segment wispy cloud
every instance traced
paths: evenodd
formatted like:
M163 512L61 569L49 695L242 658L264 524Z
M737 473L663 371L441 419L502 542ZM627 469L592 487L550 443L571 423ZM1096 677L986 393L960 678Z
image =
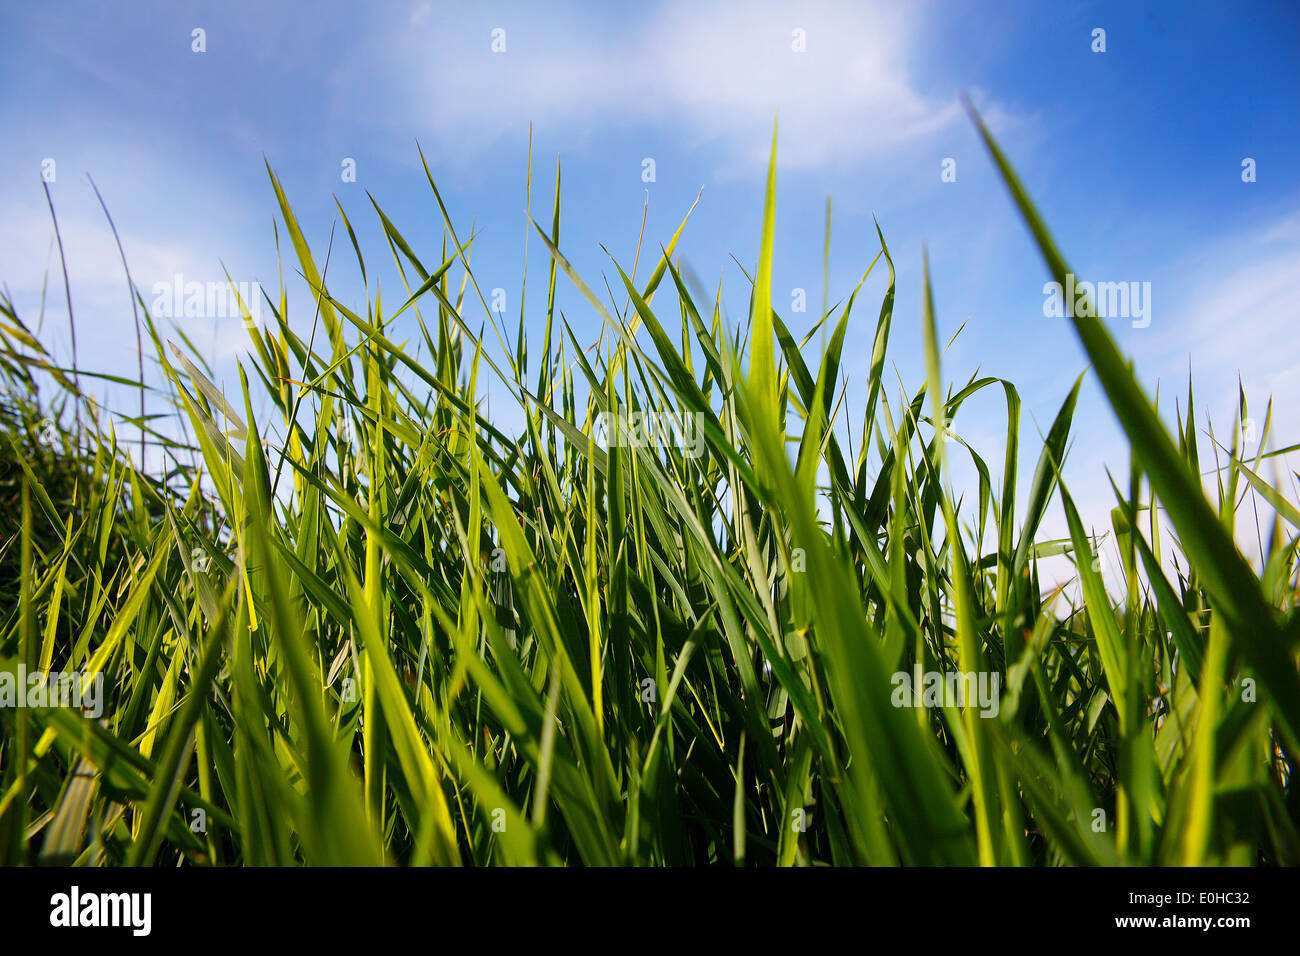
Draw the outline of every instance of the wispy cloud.
M70 172L60 175L52 190L77 324L81 364L97 370L117 371L134 367L136 345L131 298L116 239L87 180ZM226 228L206 234L192 229L188 220L178 222L139 214L148 205L135 185L110 199L133 282L148 306L155 300L155 285L195 282L224 283L223 260L238 283L274 279L274 271L262 277L251 266L257 251L243 249ZM28 177L0 193L9 213L0 223L0 280L14 300L20 317L34 325L38 320L44 293L44 316L41 338L60 360L70 360L66 299L53 223L41 189ZM213 361L232 357L247 346L247 336L238 318L181 319L185 331ZM166 315L155 315L164 331L170 327ZM228 210L239 205L233 197L226 197Z
M1179 335L1169 337L1160 357L1165 362L1186 362L1191 358L1198 388L1205 388L1216 412L1224 408L1231 414L1237 400L1237 376L1241 375L1249 396L1260 402L1272 396L1280 407L1294 407L1300 400L1300 380L1292 372L1296 366L1294 347L1300 314L1300 221L1293 215L1245 233L1207 243L1193 270L1178 286L1183 292L1173 314L1179 316Z
M936 134L959 118L954 97L929 95L917 85L907 59L926 8L875 3L813 3L795 6L761 0L703 5L674 1L647 8L638 22L610 29L575 9L483 13L452 28L428 2L415 3L398 36L387 38L399 51L392 65L408 77L409 100L400 107L408 123L412 107L446 154L470 159L504 137L525 135L530 120L581 135L620 124L663 123L689 144L710 143L736 168L754 168L766 158L774 115L779 113L782 130L781 163L789 168L844 164ZM491 52L492 30L503 29L504 53Z

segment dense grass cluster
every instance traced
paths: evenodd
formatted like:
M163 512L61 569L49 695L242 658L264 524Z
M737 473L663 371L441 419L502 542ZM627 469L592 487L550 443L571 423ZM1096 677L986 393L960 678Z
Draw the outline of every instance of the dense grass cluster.
M928 375L910 398L891 400L883 372L893 316L893 264L883 236L874 268L890 273L880 311L864 320L854 292L799 339L771 308L774 173L769 172L765 225L746 328L736 333L679 272L673 236L643 284L620 270L607 301L590 291L559 251L560 194L547 231L550 279L539 362L530 368L523 321L503 363L493 362L466 316L482 305L467 240L453 226L429 177L448 237L436 261L421 258L384 213L378 213L408 294L394 311L376 293L361 316L329 293L328 273L313 255L273 174L284 226L313 295L310 337L294 333L282 291L234 398L221 391L195 350L171 345L136 296L172 402L192 441L138 419L175 467L145 474L91 408L69 448L71 488L44 464L31 412L6 419L0 549L0 668L104 673L106 709L98 721L70 708L0 708L0 862L112 864L1247 864L1300 862L1300 794L1291 773L1300 750L1296 552L1300 514L1233 440L1213 447L1216 496L1206 493L1191 394L1176 429L1167 429L1098 318L1071 319L1133 450L1133 469L1111 515L1123 579L1104 583L1094 564L1096 549L1059 477L1080 386L1076 383L1042 443L1031 485L1019 488L1020 401L1012 383L986 377L944 386L927 277L923 313ZM894 673L995 674L1002 694L995 717L949 695L931 708L897 707ZM981 389L1000 390L1008 412L1001 475L942 425ZM670 413L702 423L699 449L595 441L598 414ZM875 329L862 421L839 421L842 345L867 320ZM55 366L8 302L0 326L11 392ZM556 280L573 282L604 325L600 348L583 348L554 304ZM1272 528L1257 566L1234 546L1234 516L1247 493L1268 504ZM1069 271L995 145L985 138L1057 281ZM504 434L477 400L491 374L525 409L519 434ZM1083 604L1040 586L1039 560L1064 553L1076 563ZM978 493L958 502L947 481L953 455L968 456L980 477ZM1038 539L1048 507L1065 509L1070 539ZM276 422L255 420L257 390L270 396ZM366 261L340 208L362 277Z

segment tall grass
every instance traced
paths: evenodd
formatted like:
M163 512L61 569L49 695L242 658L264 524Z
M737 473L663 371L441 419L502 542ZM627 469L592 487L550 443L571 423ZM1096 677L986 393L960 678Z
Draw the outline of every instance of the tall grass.
M135 296L166 385L153 398L177 411L191 440L155 428L143 412L135 422L167 453L165 474L135 468L101 414L61 453L76 463L75 487L55 488L31 435L31 414L13 416L4 448L4 669L103 672L107 707L98 721L71 708L0 708L0 860L8 864L1292 864L1300 860L1300 792L1290 775L1300 745L1299 617L1295 613L1298 510L1234 441L1214 446L1216 496L1209 497L1190 390L1184 420L1168 430L1100 319L1072 319L1094 373L1132 444L1132 472L1110 515L1123 566L1110 582L1059 473L1074 424L1077 381L1039 449L1021 448L1020 401L1014 384L993 378L943 379L927 271L922 317L928 376L909 397L891 399L883 370L894 317L894 265L883 235L870 270L888 271L888 289L873 318L853 293L800 338L771 307L775 150L747 325L727 329L720 301L693 292L673 256L681 228L637 283L616 265L614 292L598 298L560 251L558 185L550 228L536 226L549 255L549 296L519 329L498 362L474 330L479 306L470 240L454 228L430 174L429 186L445 220L445 247L419 255L375 207L407 293L396 309L375 291L362 315L337 300L273 172L271 179L298 269L314 292L306 340L290 325L287 293L266 301L272 321L250 331L254 359L229 398L193 349L172 344ZM897 707L895 673L995 674L1002 694L996 715L948 694L931 707ZM672 413L701 423L698 448L596 441L599 414ZM78 389L29 332L11 302L4 302L2 366L13 390L30 390L36 369L70 395ZM999 472L944 426L972 394L1000 390L1008 412ZM841 420L842 351L875 318L866 406L860 423ZM1234 521L1244 495L1259 495L1276 517L1258 566L1234 545ZM599 349L585 350L554 306L557 281L580 290L604 328ZM996 144L979 128L1055 279L1069 270ZM1038 563L1067 554L1077 566L1082 602L1043 588ZM479 401L490 376L520 403L523 425L510 435ZM956 500L948 479L957 454L979 474L978 495ZM1053 541L1038 534L1049 508L1063 508L1071 536ZM539 360L531 365L523 325L544 329ZM346 214L338 212L363 279L367 265ZM1021 454L1037 454L1033 481L1017 487Z

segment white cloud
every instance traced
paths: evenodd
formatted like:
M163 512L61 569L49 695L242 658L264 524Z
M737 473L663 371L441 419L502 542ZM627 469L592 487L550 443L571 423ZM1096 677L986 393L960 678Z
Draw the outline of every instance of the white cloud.
M175 282L224 283L223 262L236 282L276 288L277 273L270 230L260 227L250 242L248 229L256 220L257 201L238 193L206 167L195 168L135 147L94 140L60 143L57 180L50 186L66 261L77 328L79 362L84 369L134 374L137 360L134 316L121 256L110 225L83 169L92 170L116 223L133 282L149 306L155 301L154 284ZM40 339L62 362L72 358L60 259L46 197L34 174L6 178L0 196L7 214L0 222L0 281L13 297L19 316L35 328L40 310L43 284L46 305ZM179 325L209 360L223 362L249 349L249 338L237 315L210 318L179 318ZM170 319L153 310L162 335L171 332ZM145 340L146 362L153 349Z
M715 142L734 165L749 170L766 161L774 116L781 116L781 163L792 168L845 163L939 132L957 119L960 110L954 97L936 98L919 91L909 74L908 53L920 24L919 7L868 2L792 5L763 1L754 3L726 2L706 5L672 1L649 9L643 21L609 32L582 12L549 9L542 20L528 13L500 14L480 27L469 24L432 46L429 34L447 30L444 17L391 39L401 51L396 61L415 97L401 108L408 122L413 107L440 144L464 160L506 135L524 136L530 121L588 134L610 123L661 122L693 144ZM490 31L498 25L506 30L506 53L490 53ZM426 20L425 4L412 7L411 22ZM801 36L807 52L793 49Z
M1172 374L1178 364L1184 377L1189 354L1198 397L1216 415L1216 427L1229 428L1236 407L1238 374L1246 388L1248 398L1261 406L1271 394L1278 408L1293 408L1300 404L1300 377L1295 376L1296 346L1300 341L1300 234L1295 217L1264 226L1250 234L1211 244L1185 281L1177 285L1185 292L1175 306L1181 331L1155 359Z
M1175 401L1185 417L1189 362L1196 408L1197 436L1203 472L1216 467L1215 447L1205 430L1212 422L1216 442L1231 447L1238 408L1239 387L1245 392L1255 433L1245 446L1248 458L1258 450L1268 402L1272 400L1272 426L1266 447L1279 448L1300 442L1300 430L1288 412L1300 404L1300 365L1295 348L1300 339L1300 233L1295 216L1245 231L1237 231L1204 243L1172 271L1160 287L1170 289L1168 305L1159 305L1151 329L1131 332L1124 343L1149 394L1159 381L1161 413L1172 423ZM1105 462L1125 489L1128 446L1118 427L1093 420L1086 458L1066 466L1072 492L1086 525L1109 529L1108 511L1115 503L1107 478L1095 462ZM1242 506L1237 527L1237 544L1250 559L1257 560L1256 509L1266 533L1273 511L1260 499ZM1272 458L1260 473L1267 479L1282 475L1281 491L1294 499L1295 489L1284 477L1300 463L1300 454ZM1053 520L1044 524L1053 533L1064 533L1059 507ZM1206 474L1203 485L1212 502L1217 492L1214 476ZM1165 517L1165 533L1172 536L1172 526ZM1226 463L1226 453L1219 451L1218 464Z
M74 295L88 286L117 286L125 302L126 286L121 259L109 225L96 205L93 210L94 198L87 185L82 202L70 201L68 196L56 196L55 207ZM18 199L0 226L0 245L4 258L0 270L11 287L31 291L39 289L47 268L52 286L62 282L57 247L51 247L55 237L48 206ZM128 262L138 283L142 275L170 275L182 265L186 256L174 248L135 236L122 237L128 252Z
M136 368L135 324L125 274L114 236L87 185L55 199L77 326L79 361L84 368L119 373ZM60 361L71 361L67 308L60 259L48 208L20 200L11 207L13 214L0 223L0 279L13 297L19 316L35 330L44 284L45 306L40 338ZM121 235L133 281L148 305L153 306L155 282L174 283L174 277L181 274L186 282L224 282L218 253L203 242L184 239L156 241L131 232ZM186 332L211 360L229 359L248 347L248 338L237 316L214 320L180 318ZM170 329L170 320L151 309L163 335ZM146 340L146 353L153 352Z
M1300 213L1297 213L1266 230L1261 236L1261 241L1266 243L1291 241L1295 242L1300 241Z

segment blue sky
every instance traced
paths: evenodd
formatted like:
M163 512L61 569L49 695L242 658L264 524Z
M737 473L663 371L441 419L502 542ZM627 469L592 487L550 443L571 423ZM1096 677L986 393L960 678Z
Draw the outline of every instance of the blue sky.
M0 155L0 279L33 324L53 238L40 180L43 161L55 160L54 198L67 249L83 366L121 372L135 368L134 333L118 254L83 173L93 174L119 226L135 280L148 300L155 281L233 278L277 287L272 219L277 211L262 156L277 172L320 259L339 198L391 303L403 296L365 191L369 191L427 261L438 261L443 230L414 146L421 143L459 231L479 230L472 259L482 288L504 288L513 335L525 250L525 175L532 124L534 216L548 222L557 157L562 165L562 248L594 288L611 268L600 244L629 269L649 195L642 269L704 188L679 252L710 289L721 279L733 322L745 311L746 285L731 255L751 269L757 256L765 166L774 115L780 118L774 305L799 334L820 310L825 197L834 197L831 301L848 295L879 248L871 218L878 218L899 270L892 358L909 393L921 383L920 266L922 242L929 251L941 337L967 326L945 357L945 377L964 382L975 370L1013 380L1024 402L1022 435L1045 431L1085 360L1066 320L1044 316L1045 271L957 100L965 89L987 117L1081 279L1150 283L1150 326L1110 323L1144 380L1171 404L1193 369L1199 402L1229 431L1240 374L1254 410L1274 396L1276 444L1300 441L1291 413L1300 398L1300 359L1295 350L1300 291L1300 8L1294 3L742 3L532 4L411 2L281 4L172 2L30 5L0 11L0 117L8 146ZM1125 475L1127 454L1094 384L1086 385L1067 478L1096 523L1111 505L1103 465ZM858 298L846 353L850 407L864 376L885 274L878 268ZM243 331L236 320L179 319L232 386ZM954 425L996 467L1005 412L992 391L960 413ZM345 301L360 302L359 276L340 230L330 285ZM66 359L66 312L58 282L51 283L42 338ZM588 306L562 281L559 301L578 334L594 342L600 325ZM527 248L530 301L545 303L545 249L534 239ZM310 328L310 306L291 280L293 324ZM545 312L531 308L525 321L536 356ZM796 288L806 289L808 312L790 311ZM357 182L341 181L343 160L356 160ZM1256 160L1256 182L1242 182L1243 159ZM956 182L941 181L943 160L955 159ZM193 29L205 30L206 52L193 52ZM1106 52L1092 51L1096 28L1105 30ZM642 181L645 159L655 160L655 182ZM504 30L505 52L492 51L495 29Z

